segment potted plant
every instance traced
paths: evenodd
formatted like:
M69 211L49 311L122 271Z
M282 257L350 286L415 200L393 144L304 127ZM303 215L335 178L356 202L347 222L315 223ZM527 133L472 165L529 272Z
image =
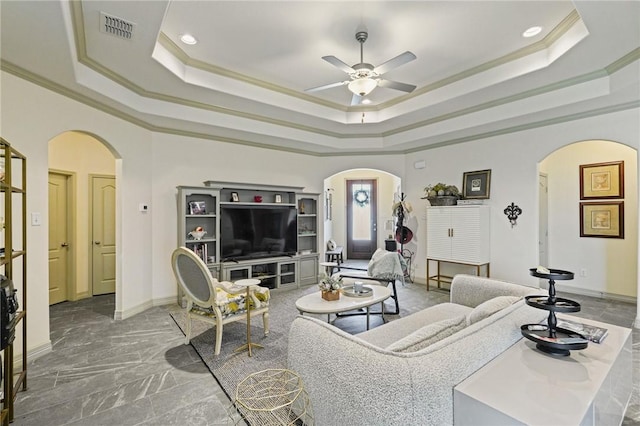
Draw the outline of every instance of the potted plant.
M454 185L450 185L442 183L438 183L434 185L429 185L424 188L425 194L424 198L428 199L432 206L445 206L456 205L460 195L459 189Z
M340 296L340 291L342 287L342 277L336 278L330 276L325 273L323 277L318 285L321 291L322 298L328 301L339 300Z

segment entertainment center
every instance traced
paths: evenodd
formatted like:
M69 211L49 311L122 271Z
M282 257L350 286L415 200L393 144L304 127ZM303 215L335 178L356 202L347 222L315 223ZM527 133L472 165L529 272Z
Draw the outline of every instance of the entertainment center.
M195 252L204 260L214 277L221 280L234 281L242 279L257 278L261 280L261 285L273 289L289 289L318 283L319 268L318 237L318 211L319 193L302 193L303 187L297 187L213 181L205 181L204 187L188 186L178 186L178 246L186 246Z

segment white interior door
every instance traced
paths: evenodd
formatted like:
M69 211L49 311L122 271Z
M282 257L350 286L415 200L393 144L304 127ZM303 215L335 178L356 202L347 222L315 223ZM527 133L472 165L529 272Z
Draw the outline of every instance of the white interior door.
M91 217L92 275L92 295L115 293L115 260L116 256L115 231L115 210L116 190L115 177L91 176L91 203L92 212Z
M539 176L539 264L547 267L549 266L548 251L548 178L546 174L540 173Z
M69 178L67 175L50 172L48 179L48 209L49 231L48 245L49 265L49 305L51 305L68 300L69 258L69 215L68 206L69 186L68 182Z

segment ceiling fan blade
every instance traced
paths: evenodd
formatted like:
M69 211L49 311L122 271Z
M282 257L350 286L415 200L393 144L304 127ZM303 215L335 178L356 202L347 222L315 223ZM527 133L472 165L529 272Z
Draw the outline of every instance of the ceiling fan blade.
M347 84L351 81L349 80L346 81L338 82L325 85L307 89L305 89L305 92L314 92L323 90L335 87L342 86Z
M363 97L357 94L353 94L351 102L351 106L353 106L360 105L363 98Z
M409 51L407 51L391 59L376 67L373 71L378 74L381 75L399 66L409 62L416 59L416 55Z
M403 91L409 93L413 91L417 86L404 83L383 79L378 79L378 86L398 90Z
M325 56L321 58L323 59L341 70L349 74L355 72L353 68L334 56Z

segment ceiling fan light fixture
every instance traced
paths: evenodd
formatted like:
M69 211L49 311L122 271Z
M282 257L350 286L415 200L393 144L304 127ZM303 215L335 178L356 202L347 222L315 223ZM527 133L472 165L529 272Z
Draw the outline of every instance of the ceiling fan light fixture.
M365 96L369 94L377 85L377 81L369 78L362 78L351 81L348 85L349 90L353 93L361 96Z

